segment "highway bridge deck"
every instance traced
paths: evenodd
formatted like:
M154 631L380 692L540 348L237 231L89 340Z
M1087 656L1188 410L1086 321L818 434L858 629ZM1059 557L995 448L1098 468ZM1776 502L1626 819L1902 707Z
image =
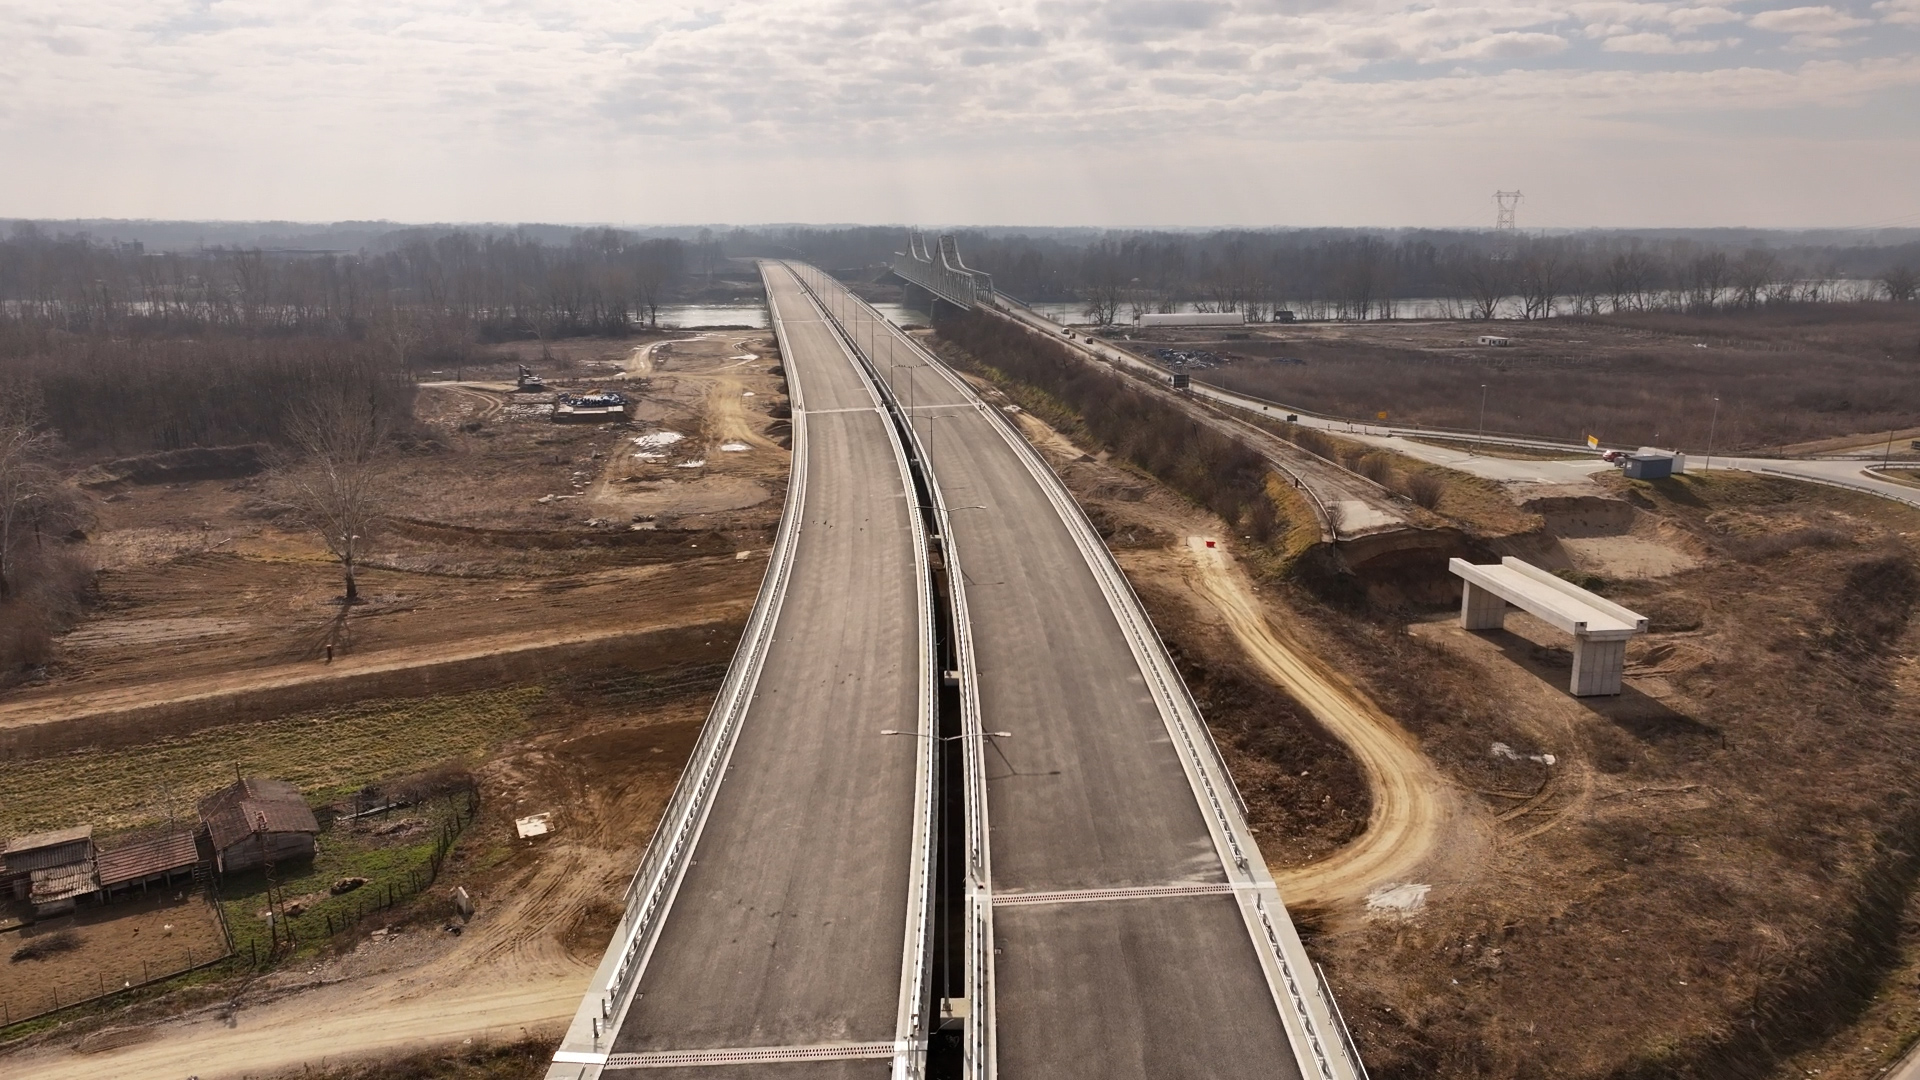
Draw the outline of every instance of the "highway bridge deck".
M882 729L919 731L926 711L924 573L899 452L872 390L786 270L767 268L770 300L788 349L782 360L807 413L803 511L790 571L754 693L694 851L624 1017L615 1017L603 1076L658 1075L650 1067L672 1051L719 1050L715 1064L675 1069L686 1077L821 1078L886 1076L903 1014L915 877L923 865L912 828L927 777L919 771L923 740L879 735ZM848 1059L796 1061L764 1048L820 1048L855 1043ZM591 1060L592 1052L555 1061Z
M965 594L974 636L983 728L1011 732L986 752L994 914L994 1008L999 1076L1013 1078L1299 1077L1295 1052L1245 914L1229 883L1250 884L1230 869L1143 666L1066 514L992 417L958 381L928 367L889 326L869 327L870 311L836 303L848 319L910 409L933 474L952 512L949 528L966 570Z

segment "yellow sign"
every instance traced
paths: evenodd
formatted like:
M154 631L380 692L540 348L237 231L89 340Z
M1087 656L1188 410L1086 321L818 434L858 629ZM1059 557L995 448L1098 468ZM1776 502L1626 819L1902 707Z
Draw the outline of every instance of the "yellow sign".
M1587 438L1587 442L1590 448L1598 449L1599 445L1599 441L1597 437L1588 434Z
M1385 411L1379 411L1376 415L1376 419L1385 421L1388 417L1388 413Z

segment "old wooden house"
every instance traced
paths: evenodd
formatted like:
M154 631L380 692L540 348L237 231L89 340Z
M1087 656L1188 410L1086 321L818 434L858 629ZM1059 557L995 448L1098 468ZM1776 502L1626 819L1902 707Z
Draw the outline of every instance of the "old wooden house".
M198 809L220 873L236 872L272 863L277 864L312 860L319 824L297 787L285 781L257 777L243 779L201 800Z

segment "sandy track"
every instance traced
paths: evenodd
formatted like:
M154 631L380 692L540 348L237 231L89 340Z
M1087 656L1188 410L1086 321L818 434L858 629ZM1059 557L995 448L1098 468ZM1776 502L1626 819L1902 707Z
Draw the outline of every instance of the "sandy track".
M376 989L344 985L299 995L263 1008L240 1010L228 1021L211 1014L157 1029L145 1041L115 1050L84 1054L65 1049L6 1059L6 1075L12 1080L70 1080L74 1077L174 1080L196 1075L202 1080L265 1074L459 1042L467 1039L504 1041L565 1024L579 1004L589 973L584 967L576 973L551 973L529 978L487 978L402 1000Z
M420 384L422 388L445 392L473 406L475 410L469 419L486 420L498 417L504 405L500 392L484 389L476 389L468 385L441 382Z
M707 418L714 441L709 450L717 452L722 442L737 442L781 453L782 447L759 431L759 424L765 421L747 411L745 395L748 389L743 372L722 370L713 374L706 401Z
M1220 614L1235 637L1262 671L1284 688L1353 754L1368 782L1373 804L1367 829L1361 837L1325 859L1275 874L1276 882L1288 904L1334 904L1357 901L1381 885L1406 881L1428 860L1460 808L1453 788L1419 750L1413 738L1354 686L1286 634L1266 616L1247 581L1222 548L1207 548L1200 537L1189 538L1190 583Z

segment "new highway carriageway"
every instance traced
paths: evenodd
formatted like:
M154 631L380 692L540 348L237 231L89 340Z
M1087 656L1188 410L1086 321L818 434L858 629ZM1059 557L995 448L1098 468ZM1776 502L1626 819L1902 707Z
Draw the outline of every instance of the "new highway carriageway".
M1364 1074L1252 838L1230 776L1144 610L1069 493L1008 420L885 319L816 268L770 264L764 271L790 377L797 377L796 488L805 492L790 580L726 776L632 1004L614 1001L612 967L637 935L624 923L549 1076L626 1075L622 1068L682 1065L697 1077L940 1075L1056 1080L1276 1077L1347 1080ZM934 982L912 970L912 888L931 862L946 896L926 943ZM879 386L919 484L923 525L912 520L880 421L848 356ZM941 804L966 821L911 829L929 770L966 789ZM938 656L947 712L914 700L915 657ZM917 552L935 552L933 616L914 595L910 533ZM713 1058L678 1051L769 1047L765 1059ZM600 1074L589 1043L604 1015L612 1052ZM816 692L828 684L860 683L864 697L831 702ZM780 663L798 604L808 639ZM853 448L827 458L828 417ZM945 738L874 738L880 729L944 733ZM670 850L671 816L648 850ZM918 631L951 639L933 650L913 638ZM867 537L850 544L843 532L866 519ZM810 573L831 584L801 600ZM918 1028L907 998L924 994Z
M764 272L794 409L794 469L786 510L756 607L706 727L627 896L627 912L548 1073L554 1078L621 1077L677 1066L689 1077L826 1078L899 1076L917 1068L926 997L932 738L883 738L882 728L931 735L935 691L925 542L901 444L872 386L788 269L769 263Z

